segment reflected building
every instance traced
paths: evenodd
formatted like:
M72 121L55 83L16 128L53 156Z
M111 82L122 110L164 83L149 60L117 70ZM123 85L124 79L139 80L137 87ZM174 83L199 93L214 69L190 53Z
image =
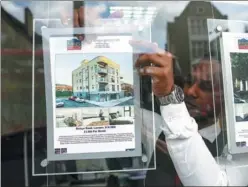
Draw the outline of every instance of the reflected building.
M1 75L2 79L1 84L2 103L2 107L6 109L2 113L2 119L3 123L2 128L2 135L7 135L10 133L16 133L31 129L32 99L32 59L33 51L32 47L33 41L33 16L31 11L27 8L24 9L24 22L20 21L2 7L1 8L1 63ZM37 118L42 118L45 122L45 115L40 114L45 114L45 105L41 102L45 102L44 82L43 55L41 45L41 36L35 33L34 36L36 42L34 54L35 56L35 79L36 83L35 85L36 93L35 91L36 106L42 103L38 110L37 110L40 115L37 115Z
M168 50L177 56L179 60L180 65L183 70L183 75L188 75L191 71L191 65L200 58L202 58L209 50L209 43L207 23L207 19L212 18L217 19L227 19L227 16L222 14L211 2L197 1L191 1L179 16L175 18L174 22L169 22L167 26L167 44Z
M1 79L1 104L4 109L1 116L2 124L1 130L2 140L2 157L1 164L2 168L5 172L2 173L2 186L22 186L27 183L28 186L43 186L46 180L45 177L38 177L32 176L32 163L30 155L31 151L32 140L28 138L24 141L26 137L32 137L31 127L32 129L32 109L36 111L35 116L34 123L37 128L35 132L36 136L35 139L39 146L39 152L36 158L41 158L47 154L43 151L46 146L46 129L38 127L46 127L46 115L45 94L43 60L43 55L41 45L41 36L36 33L33 37L33 16L31 11L27 7L24 11L24 21L22 22L15 18L14 15L6 10L1 5ZM36 84L32 87L32 57L33 51L35 56L35 78ZM25 145L26 141L27 161L27 168L23 165ZM32 88L35 88L35 110L32 106ZM33 38L34 37L37 45L34 52L32 48ZM37 167L40 163L37 159L36 163ZM10 168L15 168L14 170L10 170ZM24 170L29 173L23 172Z

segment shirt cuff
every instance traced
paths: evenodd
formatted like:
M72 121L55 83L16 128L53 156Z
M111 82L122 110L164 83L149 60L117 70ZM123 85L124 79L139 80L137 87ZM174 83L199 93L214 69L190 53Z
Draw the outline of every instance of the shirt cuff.
M198 131L198 127L194 119L190 116L188 111L184 102L183 103L177 104L170 104L165 106L161 106L160 108L162 117L163 117L165 123L162 124L161 128L164 132L166 136L167 139L185 139L190 137L195 133Z

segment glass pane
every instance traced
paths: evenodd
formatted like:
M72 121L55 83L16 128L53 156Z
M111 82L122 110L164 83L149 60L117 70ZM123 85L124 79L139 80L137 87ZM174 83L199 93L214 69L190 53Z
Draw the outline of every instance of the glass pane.
M227 132L228 139L227 146L228 144L228 149L226 154L232 154L243 153L247 152L247 140L246 135L247 128L246 117L248 112L246 106L247 101L246 98L247 93L246 80L247 69L246 66L246 41L247 35L245 30L247 22L243 21L227 20L219 20L211 19L207 21L210 29L216 28L213 30L209 30L209 33L212 33L210 44L212 53L217 53L221 61L223 76L221 74L221 81L223 78L223 94L221 99L225 101L225 105L223 105L223 111L226 111L223 114L223 119L225 123L225 127ZM238 31L236 26L234 30L234 25L239 27ZM219 84L213 82L214 86ZM225 83L229 82L229 84Z
M212 77L213 67L208 70L204 70L210 81L197 85L194 73L202 62L216 59L222 62L220 42L217 30L219 24L224 32L246 34L248 30L247 2L243 1L151 1L147 2L135 1L43 1L1 1L1 59L2 65L1 70L2 96L1 100L2 108L2 170L2 186L25 186L90 185L105 186L113 181L113 186L130 186L141 187L164 186L178 186L181 182L178 178L166 146L165 138L160 127L162 123L159 106L154 100L155 120L154 134L149 116L142 131L142 139L146 139L142 148L149 156L137 159L116 158L110 159L89 159L83 162L73 160L65 162L61 161L46 167L47 145L47 132L45 86L46 77L44 73L44 52L42 48L42 42L39 38L41 33L41 25L50 28L70 27L73 23L73 18L64 23L64 17L72 18L74 11L82 5L87 5L86 15L85 24L89 26L109 25L119 28L122 23L99 21L92 22L100 13L101 18L107 19L110 15L118 10L123 11L123 19L125 24L134 23L138 25L151 24L151 28L148 32L145 28L140 34L143 39L149 35L152 42L156 42L161 49L165 49L172 53L177 58L177 65L175 69L175 82L184 89L188 111L192 117L196 119L199 128L199 132L208 148L214 157L219 157L218 161L225 158L227 152L230 156L227 144L226 105L226 93L221 84L222 73L216 73L217 78ZM123 85L104 87L105 81L112 81L110 76L107 80L100 77L100 84L88 85L82 83L98 79L99 75L79 78L83 73L88 74L92 69L79 71L76 90L89 90L93 89L106 90L119 90L123 88L130 91L128 85ZM232 85L235 90L235 94L233 93L235 109L239 116L243 111L240 106L245 98L247 84L245 79L234 76ZM142 78L143 95L141 100L143 116L146 116L145 110L151 115L153 98L151 94L151 82L149 78ZM82 172L82 168L89 168L87 172L98 169L102 170L107 167L114 169L121 168L119 172L114 172L83 174L67 174L71 171ZM35 176L32 172L35 167L37 173L65 172L65 175L49 176ZM132 167L147 168L142 171L123 172L123 170ZM232 155L235 160L247 161L242 154ZM233 76L244 74L246 69L242 68L234 71ZM246 58L243 55L231 54L233 60ZM35 163L33 163L32 141L35 145ZM155 144L147 138L154 135L156 139ZM59 91L72 89L68 87L57 87ZM112 82L123 84L121 77ZM32 123L36 124L35 133L32 132ZM225 94L216 99L219 92ZM243 145L242 141L238 141L238 147ZM99 14L92 14L94 8ZM32 78L35 78L35 85L32 85ZM33 95L35 103L32 107L32 101ZM35 115L32 120L32 116L35 107ZM35 67L31 65L35 59ZM146 171L149 167L154 169ZM94 66L93 71L98 71ZM32 20L36 20L34 26ZM119 70L118 75L123 73ZM246 116L242 115L242 119Z
M137 31L128 32L126 24L126 32L121 32L105 27L108 32L101 31L88 28L88 31L74 28L73 29L52 27L42 30L43 51L51 51L44 54L44 66L46 78L45 86L46 90L46 96L47 124L47 152L40 165L43 167L43 172L38 166L33 169L34 175L52 175L69 173L106 172L136 170L147 170L147 157L151 157L152 153L147 150L154 141L152 136L148 138L142 137L141 129L144 128L142 105L140 99L142 95L140 82L139 78L133 69L133 54L137 51L133 51L128 42L131 38L136 39L136 35ZM96 37L92 43L82 43L72 35L84 34L85 37L94 34ZM76 168L65 169L59 165L69 162L68 160L76 162ZM34 141L34 163L39 162L39 147ZM153 113L150 113L151 124L150 133L153 134ZM34 120L37 115L36 103L34 103ZM33 135L38 130L35 123L33 125ZM99 90L94 89L97 83L99 86ZM76 39L76 44L70 44ZM33 64L36 66L36 57ZM116 48L121 45L123 48ZM51 103L56 101L56 105ZM119 79L122 79L122 85ZM152 102L150 108L153 108ZM120 71L121 74L116 75ZM34 86L36 82L34 78Z

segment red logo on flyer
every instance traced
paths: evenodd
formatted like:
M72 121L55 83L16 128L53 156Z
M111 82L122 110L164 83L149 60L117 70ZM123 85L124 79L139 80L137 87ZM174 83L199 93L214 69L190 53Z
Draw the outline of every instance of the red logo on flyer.
M81 50L82 44L83 43L79 40L74 38L75 39L69 40L67 40L67 50Z
M241 49L248 49L248 40L244 38L240 39L238 41L238 48Z

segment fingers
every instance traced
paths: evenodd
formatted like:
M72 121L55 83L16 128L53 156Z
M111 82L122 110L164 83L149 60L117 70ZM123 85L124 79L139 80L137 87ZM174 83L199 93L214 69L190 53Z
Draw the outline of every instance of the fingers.
M76 28L80 26L80 22L79 24L80 21L79 18L80 20L79 15L79 10L75 9L73 12L73 27ZM84 36L82 35L77 35L79 34L75 35L80 41L83 41L84 40Z
M73 26L75 27L79 27L79 17L78 10L74 10L73 15Z
M74 9L73 12L73 18L70 16L69 15L68 11L64 10L60 12L62 13L60 15L62 24L67 26L69 25L69 21L72 20L73 20L73 27L83 27L85 22L84 19L85 15L84 17L85 12L84 11L84 7L82 6L78 9Z
M68 17L68 13L64 8L60 13L61 21L63 25L68 25L69 24L68 21L69 15Z
M104 9L100 7L90 7L80 6L80 8L78 9L74 9L73 13L73 17L69 16L68 12L64 10L62 11L61 12L61 22L66 26L70 26L68 25L73 24L72 26L75 28L79 27L90 26L94 25L95 22L96 24L98 19L99 21L100 15L105 9L104 7ZM82 41L83 40L84 40L88 43L91 43L96 37L95 35L91 35L87 36L83 35L76 35L77 38ZM116 11L110 15L110 18L119 18L123 17L123 12L121 11ZM72 24L71 21L69 24L69 20L72 20Z
M146 76L157 77L163 77L163 76L165 72L164 73L164 68L155 67L151 66L145 66L147 67L142 67L144 68L139 69L139 73L143 76L148 75Z
M156 54L144 54L140 56L137 60L135 64L136 67L141 67L139 66L146 65L148 61L148 63L153 63L155 65L159 66L163 66L163 63L160 57Z
M168 53L161 54L157 54L157 53L155 54L145 54L140 56L137 61L135 65L137 67L139 67L145 64L147 64L147 62L149 62L156 66L163 67L167 67L167 66L172 64L172 56L167 54Z
M85 10L83 6L81 6L78 11L78 22L80 27L84 27L85 19L85 11L83 10Z
M86 7L82 6L78 9L75 9L73 12L73 26L76 27L84 27L86 22L85 19L85 15L88 9L88 19L87 23L90 25L95 22L100 18L100 15L101 11L96 8L98 7L92 8L87 8L87 10L86 11ZM68 25L69 24L68 21L69 17L67 12L66 11L62 11L61 16L61 20L64 25ZM113 13L108 17L111 18L122 18L123 16L123 12L121 11L117 11Z

